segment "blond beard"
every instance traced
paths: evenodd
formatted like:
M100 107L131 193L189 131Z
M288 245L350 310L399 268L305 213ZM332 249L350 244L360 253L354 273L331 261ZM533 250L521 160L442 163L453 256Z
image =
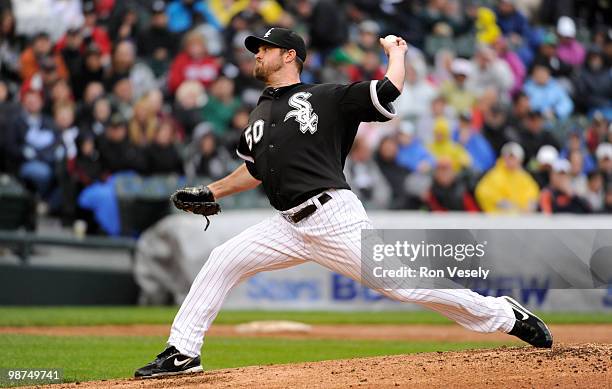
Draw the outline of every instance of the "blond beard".
M282 68L282 63L276 62L278 63L272 63L267 66L263 65L258 66L257 63L253 70L253 76L257 79L266 83L268 82L270 75L276 72Z

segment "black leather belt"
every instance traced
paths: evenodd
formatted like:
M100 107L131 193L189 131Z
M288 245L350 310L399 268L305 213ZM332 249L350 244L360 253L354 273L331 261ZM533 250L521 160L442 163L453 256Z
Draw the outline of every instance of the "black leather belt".
M317 209L317 206L314 204L310 204L305 207L291 215L286 215L286 219L294 223L297 223L312 215ZM322 205L333 198L327 193L323 193L317 197L318 202Z

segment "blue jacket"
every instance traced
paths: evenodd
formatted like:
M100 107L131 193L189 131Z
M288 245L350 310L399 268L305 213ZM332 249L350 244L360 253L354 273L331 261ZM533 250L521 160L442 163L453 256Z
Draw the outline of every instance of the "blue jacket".
M473 133L464 145L465 149L468 151L472 159L472 167L479 172L484 172L490 169L495 164L496 156L492 147L485 137L481 134L477 133ZM452 139L458 142L459 136L459 132L455 131Z
M192 16L187 7L185 7L181 0L176 0L167 5L166 12L168 19L168 29L174 33L181 33L193 27L193 21ZM205 2L201 0L194 3L193 10L201 15L205 22L220 30L222 27L208 8Z
M530 29L529 23L527 18L521 13L517 11L509 15L502 15L496 9L496 20L498 25L502 31L503 35L508 35L512 33L515 33L521 36L525 39L529 39Z
M416 171L421 161L427 161L433 167L435 163L435 159L433 157L421 142L420 140L415 139L408 145L400 145L396 159L397 164L412 171Z
M596 169L597 165L594 159L587 149L584 147L582 148L583 160L583 174L587 174ZM569 159L569 149L565 148L561 150L559 156L565 159Z
M524 84L524 90L529 98L532 109L543 112L552 109L556 116L561 119L566 119L572 113L574 106L572 101L566 92L554 79L550 79L546 85L538 85L530 79Z

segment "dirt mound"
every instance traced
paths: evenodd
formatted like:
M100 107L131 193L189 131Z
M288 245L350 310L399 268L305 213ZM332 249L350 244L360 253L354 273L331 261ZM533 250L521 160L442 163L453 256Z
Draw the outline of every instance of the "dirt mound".
M534 388L568 387L591 388L609 387L612 382L612 344L560 344L549 350L540 350L529 347L500 348L488 350L475 350L459 352L443 352L292 364L265 366L259 366L211 371L194 375L161 379L137 380L115 380L56 385L53 388L88 388L111 387L128 389L135 388L272 388L294 387L299 388L393 387L464 388Z

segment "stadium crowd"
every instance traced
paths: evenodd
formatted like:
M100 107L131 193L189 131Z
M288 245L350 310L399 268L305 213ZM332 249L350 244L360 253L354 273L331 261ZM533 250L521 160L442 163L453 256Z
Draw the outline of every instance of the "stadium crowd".
M384 1L280 0L86 0L0 1L0 171L18 177L52 213L70 221L87 211L78 198L94 183L103 182L119 172L133 171L141 175L175 175L216 179L228 174L241 162L233 151L264 86L252 77L253 55L244 48L244 37L277 26L294 29L306 39L309 51L302 75L302 82L351 82L384 77L385 58L377 39L389 33L403 36L411 45L406 60L406 82L402 96L395 103L397 118L387 123L363 123L344 169L349 183L368 207L441 211L579 213L612 212L612 34L609 3L573 0L388 0Z

